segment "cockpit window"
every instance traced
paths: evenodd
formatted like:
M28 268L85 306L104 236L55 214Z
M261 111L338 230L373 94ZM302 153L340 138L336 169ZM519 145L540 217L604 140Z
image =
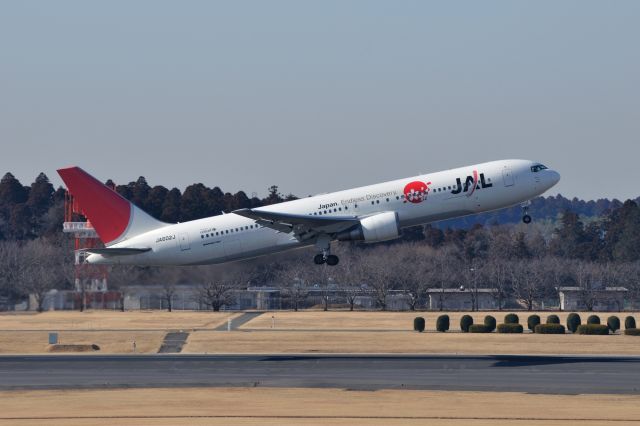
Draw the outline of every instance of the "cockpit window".
M548 169L547 167L541 164L538 164L531 167L531 171L534 173L536 173L542 170Z

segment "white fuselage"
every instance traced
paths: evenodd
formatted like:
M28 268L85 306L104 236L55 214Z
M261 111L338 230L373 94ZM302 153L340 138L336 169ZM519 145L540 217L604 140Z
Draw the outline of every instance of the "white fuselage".
M464 167L304 198L256 209L297 215L353 217L362 218L381 212L396 211L401 228L504 208L522 203L543 193L559 181L559 173L548 169L533 172L532 167L539 163L524 160L501 160ZM120 263L144 265L180 265L221 263L262 255L311 244L299 240L291 233L280 232L257 224L254 220L235 214L226 214L165 226L117 243L109 247L151 247L150 251L140 254L110 258L93 253L88 259L89 263ZM428 184L429 190L427 196L419 202L407 201L411 194L404 196L409 182L423 182Z

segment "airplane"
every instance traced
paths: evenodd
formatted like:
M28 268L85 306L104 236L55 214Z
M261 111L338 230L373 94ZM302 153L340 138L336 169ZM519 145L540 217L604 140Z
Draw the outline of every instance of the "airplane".
M359 241L370 243L392 240L400 237L403 228L500 209L521 204L524 224L532 222L527 210L531 199L542 194L560 181L559 173L537 162L525 160L500 160L304 198L258 208L236 210L230 213L176 224L165 223L154 218L78 167L61 168L57 172L106 247L84 249L88 264L173 265L193 265L225 263L313 245L318 253L313 258L314 264L336 266L340 259L330 251L334 241Z

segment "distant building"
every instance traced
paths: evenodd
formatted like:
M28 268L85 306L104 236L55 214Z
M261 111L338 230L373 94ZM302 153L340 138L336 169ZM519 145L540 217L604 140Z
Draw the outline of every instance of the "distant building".
M473 310L474 300L477 296L476 310L495 310L499 308L495 297L496 289L488 288L471 289L463 288L464 289L450 288L443 289L439 288L428 288L426 292L428 299L428 308L431 310L453 310L468 311Z
M71 290L59 290L53 289L46 293L43 303L43 310L47 311L52 310L80 310L82 298L82 293ZM111 310L120 309L121 303L121 293L116 291L86 291L84 294L85 301L84 305L86 309L109 309ZM38 305L35 296L30 294L27 303L27 309L32 311L37 310Z
M561 310L599 311L620 311L624 309L625 296L628 291L625 287L604 287L591 289L587 289L580 287L560 287L558 290Z
M274 310L281 309L281 292L279 288L267 287L250 287L245 290L236 290L235 303L229 307L229 309L244 310L250 309L265 310Z

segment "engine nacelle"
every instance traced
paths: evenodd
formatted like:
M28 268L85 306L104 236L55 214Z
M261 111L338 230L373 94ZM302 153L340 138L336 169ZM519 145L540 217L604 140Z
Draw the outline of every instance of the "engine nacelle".
M361 219L360 224L354 229L342 232L337 235L337 239L341 241L352 241L379 242L394 239L400 237L400 226L397 212L384 212Z

